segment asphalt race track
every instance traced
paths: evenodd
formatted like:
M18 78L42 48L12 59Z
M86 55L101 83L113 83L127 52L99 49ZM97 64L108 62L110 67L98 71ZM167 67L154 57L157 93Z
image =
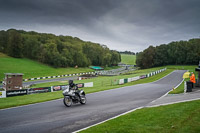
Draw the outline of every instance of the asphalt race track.
M25 106L10 109L0 110L0 133L26 133L55 132L71 132L88 126L112 117L133 109L139 107L144 106L156 99L160 97L166 93L181 82L183 73L186 71L182 70L178 70L173 72L169 75L156 82L131 86L110 90L95 93L91 94L87 94L87 105L79 105L81 104L74 105L69 108L64 106L62 99L47 102Z

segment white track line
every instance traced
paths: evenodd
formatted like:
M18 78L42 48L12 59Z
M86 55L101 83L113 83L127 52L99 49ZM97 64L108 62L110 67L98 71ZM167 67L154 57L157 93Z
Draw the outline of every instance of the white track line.
M157 100L153 100L152 102L149 103L152 103L166 96L166 94L167 96L169 92L173 90L172 88L172 90L170 90L162 96L161 97L156 99ZM175 89L179 87L178 86L182 85L180 84L185 80L183 79L174 89Z

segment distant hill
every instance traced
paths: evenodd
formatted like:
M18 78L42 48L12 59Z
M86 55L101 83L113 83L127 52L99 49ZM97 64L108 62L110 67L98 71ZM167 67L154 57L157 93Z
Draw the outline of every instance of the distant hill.
M122 54L135 55L136 55L135 52L127 51L121 51L118 53Z
M123 63L129 65L135 65L136 63L136 55L126 54L121 54L121 63Z
M21 30L10 29L6 31L0 31L0 51L12 57L19 58L26 58L34 60L55 67L73 67L77 65L80 67L85 67L90 65L101 66L111 66L112 64L116 64L121 61L120 54L116 51L110 50L107 46L96 43L90 42L86 42L76 37L66 36L57 36L53 34L39 33L32 31L28 32Z
M47 76L52 76L68 74L78 73L89 72L93 71L92 69L86 68L77 68L79 69L71 68L54 68L50 66L40 63L39 62L24 58L16 58L10 57L2 53L0 53L0 80L1 82L4 77L4 73L22 73L24 74L23 78L33 78Z

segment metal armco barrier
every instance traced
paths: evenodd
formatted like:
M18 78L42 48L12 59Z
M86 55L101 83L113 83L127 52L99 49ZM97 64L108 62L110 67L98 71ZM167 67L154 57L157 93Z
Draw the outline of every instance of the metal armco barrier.
M138 77L134 77L126 79L119 79L119 84L123 84L129 82L135 81L141 79L147 78L157 74L161 72L166 70L166 68L160 70L158 70L154 72L149 73L149 74L137 76Z

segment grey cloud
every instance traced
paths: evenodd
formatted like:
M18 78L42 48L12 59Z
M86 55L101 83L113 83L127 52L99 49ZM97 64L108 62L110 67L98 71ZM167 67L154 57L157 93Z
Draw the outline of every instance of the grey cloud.
M31 0L0 0L0 29L16 28L20 29L31 30L54 33L58 35L60 34L76 36L84 40L98 42L107 45L109 48L119 50L125 50L140 51L146 48L151 44L156 45L178 40L185 40L196 37L199 37L200 25L200 14L199 16L200 8L200 0L169 0L165 1L161 0L91 0Z

